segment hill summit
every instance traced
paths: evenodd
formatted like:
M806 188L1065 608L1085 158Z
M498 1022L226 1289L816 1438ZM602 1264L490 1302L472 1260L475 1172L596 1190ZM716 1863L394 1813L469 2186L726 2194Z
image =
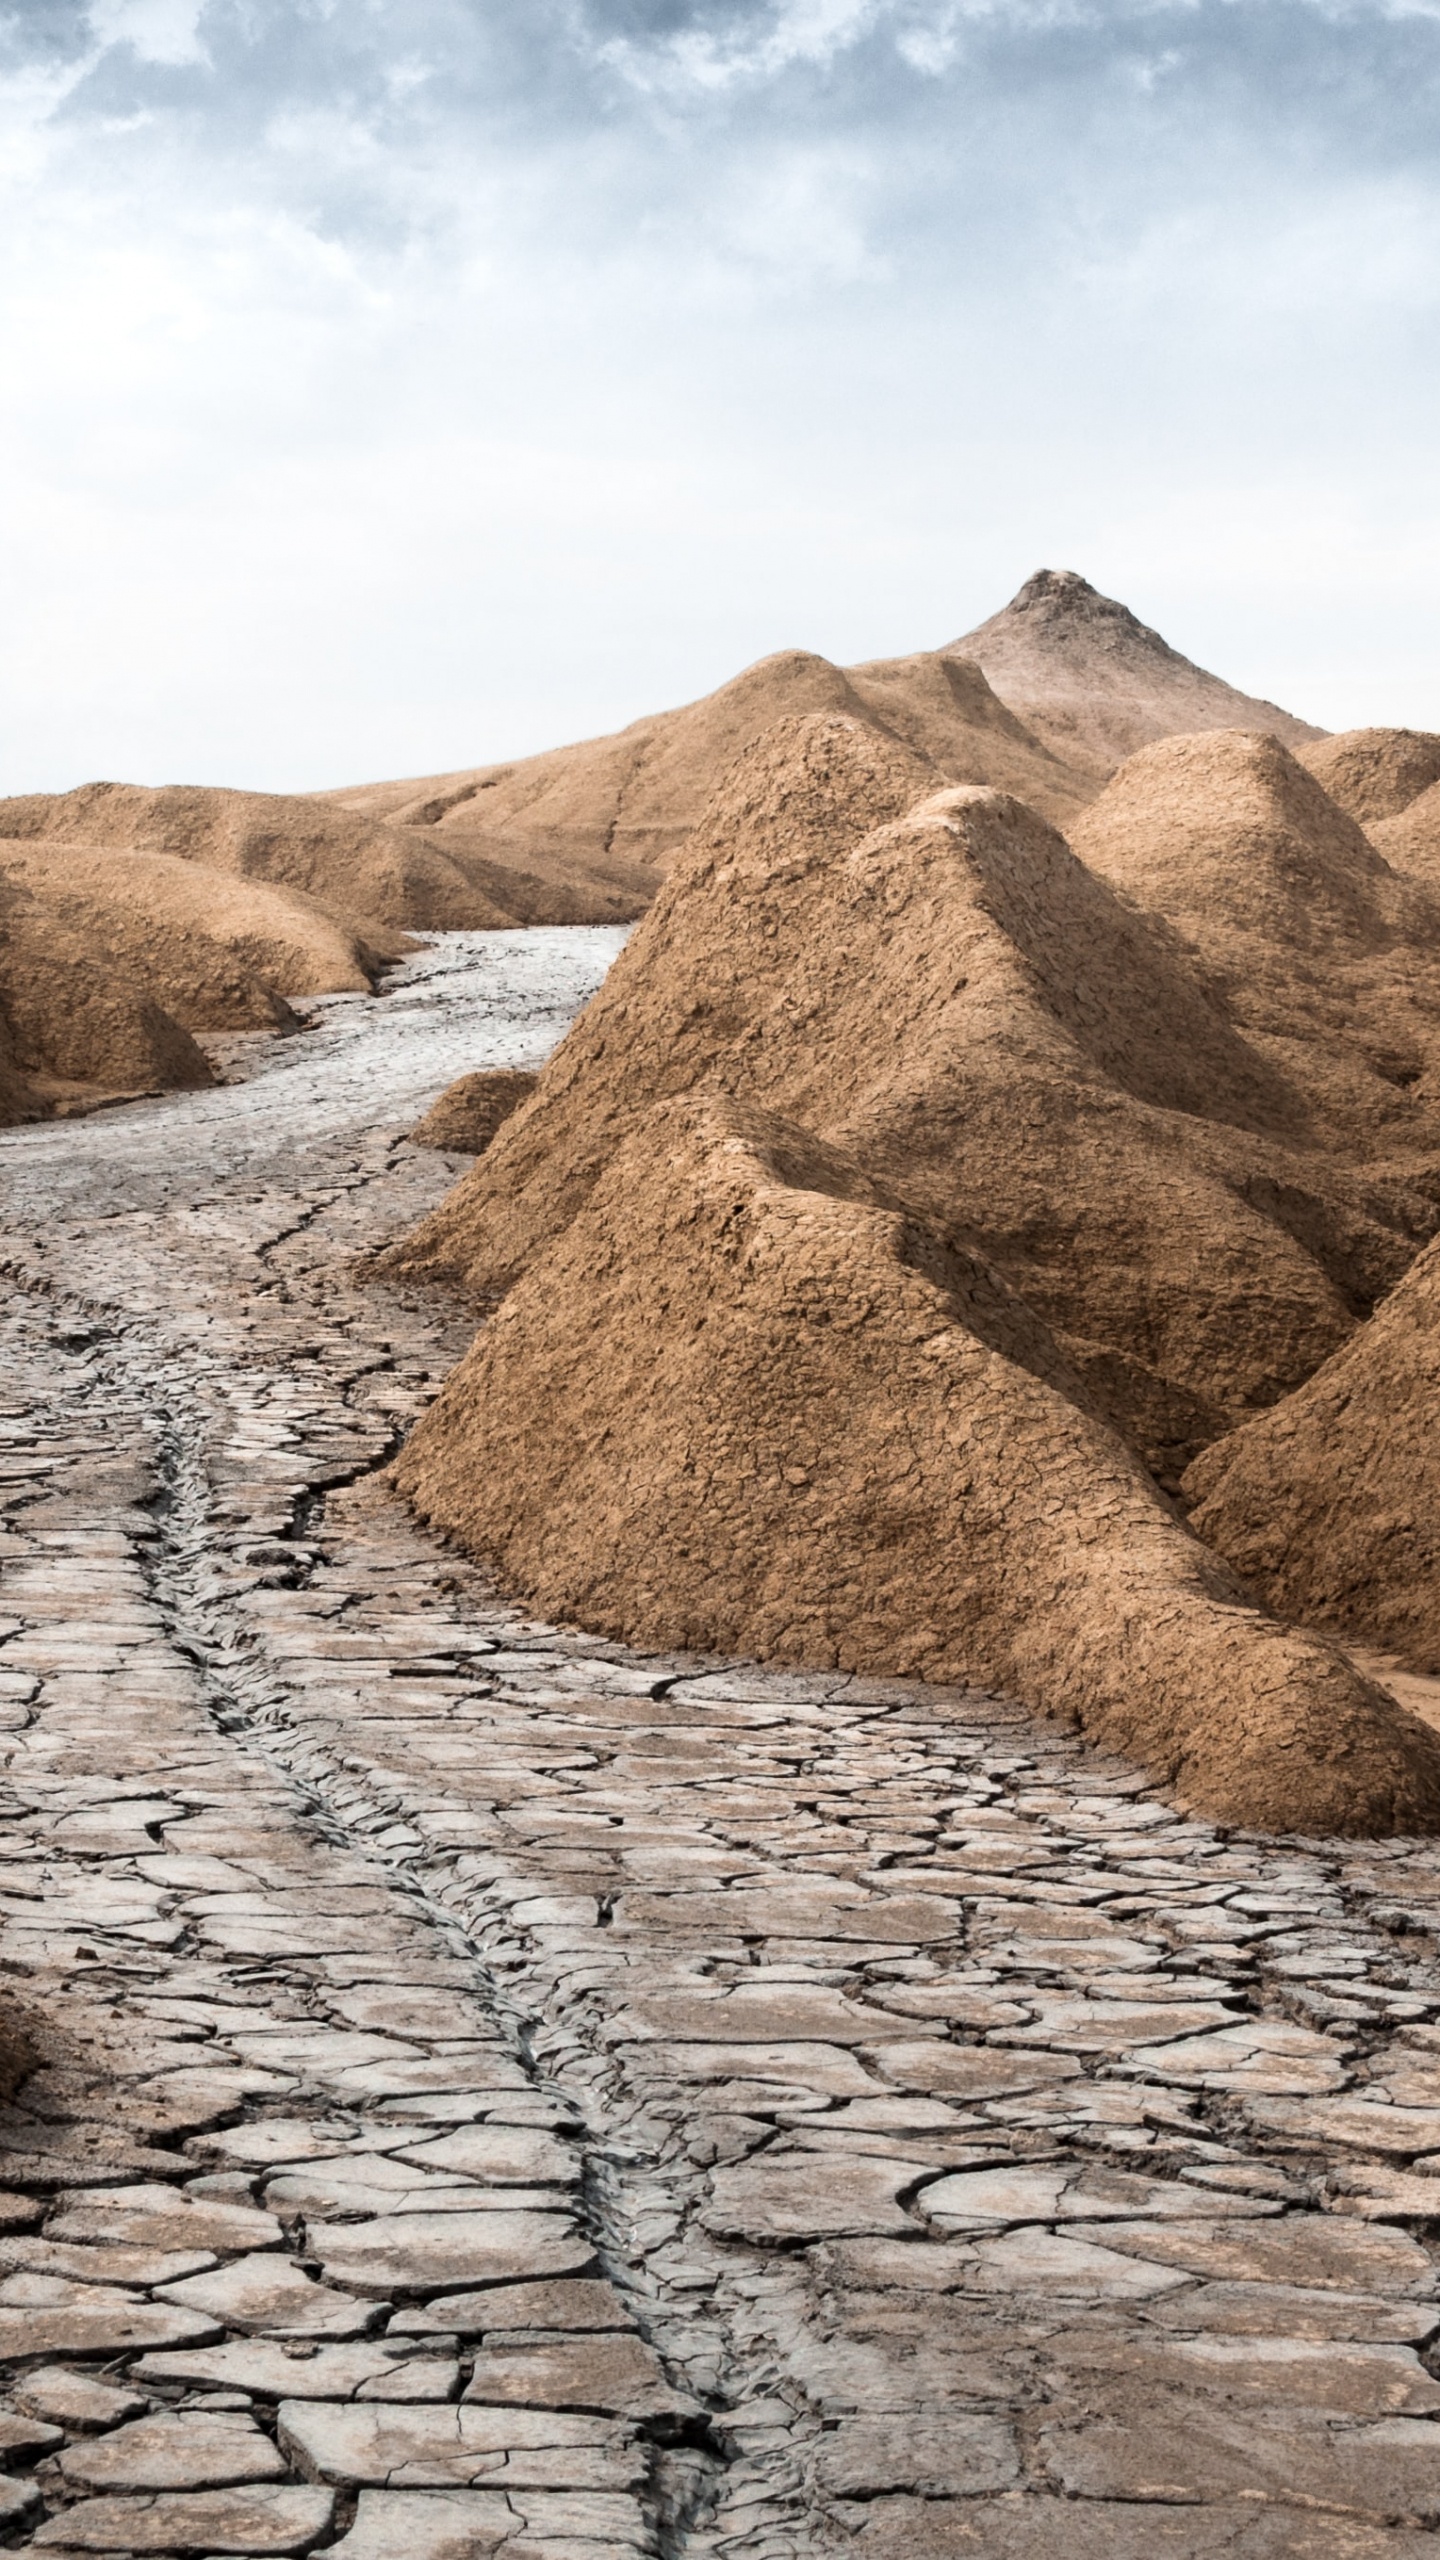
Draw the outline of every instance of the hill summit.
M1138 748L1164 736L1221 728L1268 731L1292 748L1325 734L1265 699L1247 695L1190 661L1119 601L1105 596L1075 571L1040 569L1027 579L1009 605L948 646L946 653L978 663L996 694L1052 753L1101 780Z

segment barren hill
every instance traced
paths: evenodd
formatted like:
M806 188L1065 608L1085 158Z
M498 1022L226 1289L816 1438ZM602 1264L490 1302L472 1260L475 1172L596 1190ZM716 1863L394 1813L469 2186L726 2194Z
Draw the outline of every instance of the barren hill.
M500 1563L545 1605L666 1642L738 1644L806 1659L1008 1679L1175 1776L1197 1800L1262 1820L1269 1631L1200 1563L1139 1460L1170 1479L1201 1445L1309 1376L1434 1227L1434 1202L1396 1177L1381 1187L1314 1150L1315 1100L1246 1034L1175 933L1086 870L1051 828L1003 793L946 785L924 760L844 714L788 720L737 761L678 869L536 1089L437 1213L381 1267L510 1295L407 1449L399 1480L424 1512ZM1350 1740L1374 1714L1324 1650L1300 1649L1285 1676L1313 1752L1323 1696ZM1221 1738L1219 1664L1259 1759ZM917 1361L954 1326L962 1393ZM763 1574L733 1516L741 1485L752 1489ZM1120 1594L1131 1549L1137 1560L1134 1654ZM1320 1770L1326 1821L1342 1822L1338 1786ZM558 1345L569 1328L571 1381L561 1390ZM1070 1524L1046 1545L1046 1502ZM864 1206L863 1237L833 1200Z
M1221 728L1266 729L1291 746L1324 734L1265 700L1245 695L1181 655L1122 604L1102 595L1074 571L1040 570L1029 578L1005 608L948 646L953 654L979 664L994 690L1034 735L1063 759L1098 780L1141 746L1162 736Z
M825 712L844 715L928 757L940 777L1006 788L1055 820L1077 808L1092 786L1027 732L972 665L937 651L843 670L815 654L792 649L764 659L695 704L638 721L620 733L519 761L420 782L372 785L331 795L348 810L398 826L430 828L436 841L472 862L477 855L534 866L625 864L651 895L687 843L714 788L734 758L783 718Z
M0 802L0 859L11 840L93 847L98 853L155 853L241 879L299 891L354 928L379 936L411 926L421 929L484 929L517 921L481 892L441 848L424 838L362 819L305 797L183 786L156 788L96 782L63 794L39 794Z
M1283 1404L1206 1452L1190 1471L1186 1488L1198 1504L1193 1525L1275 1608L1380 1644L1423 1673L1440 1674L1440 1245L1438 1240L1420 1258L1362 1331Z
M294 1029L298 1020L289 999L373 986L383 960L403 946L381 927L379 949L306 896L262 882L244 881L168 855L102 850L41 837L0 839L0 1002L10 1074L0 1088L0 1118L26 1118L112 1096L210 1082L212 1073L193 1033L233 1028Z
M521 1112L391 1265L458 1280L480 1293L504 1289L562 1230L639 1116L658 1099L709 1085L792 1115L975 1239L1069 1343L1107 1409L1168 1480L1207 1439L1300 1382L1402 1272L1435 1223L1434 1201L1399 1162L1381 1181L1341 1157L1325 1115L1330 1067L1298 1044L1275 1056L1245 1035L1210 977L1161 919L1140 913L1088 870L1041 820L1000 794L934 795L934 769L843 717L785 723L734 767L691 851ZM1435 1146L1440 1126L1426 1099L1370 1078L1402 1122L1394 1146ZM901 833L866 833L911 810Z
M1329 796L1368 831L1374 823L1394 819L1440 779L1440 734L1403 729L1372 727L1325 737L1298 748L1298 758L1319 781Z
M1204 1812L1271 1828L1427 1830L1440 1826L1440 1741L1322 1643L1250 1610L1226 1570L1177 1524L1133 1457L1095 1415L1045 1330L976 1257L803 1128L727 1100L663 1104L637 1128L564 1236L515 1289L410 1440L395 1475L417 1507L554 1610L623 1637L892 1673L987 1680L1059 1713L1145 1764Z
M1217 726L1268 726L1289 742L1320 738L1324 733L1196 668L1128 612L1070 572L1039 571L1001 613L947 648L842 668L812 653L791 649L766 658L697 703L639 720L619 733L512 762L412 780L346 787L327 797L358 816L431 835L473 869L476 858L530 866L538 875L623 864L652 890L678 856L730 761L781 719L824 711L853 717L925 755L943 779L1003 788L1062 826L1135 746L1164 734Z
M52 842L20 845L0 839L0 873L45 906L65 930L85 940L98 962L145 981L156 999L190 1029L293 1027L295 1018L287 999L373 987L382 964L405 948L402 938L381 928L374 944L295 890L235 879L163 854L120 854Z
M1401 813L1391 819L1372 822L1367 830L1369 837L1395 870L1417 880L1440 899L1440 784L1433 785L1407 805Z
M31 1119L85 1105L103 1097L210 1084L214 1079L208 1060L191 1035L155 998L145 980L113 966L82 932L67 926L53 907L0 871L0 1122Z
M1392 869L1365 834L1271 736L1222 733L1160 742L1133 757L1071 829L1072 844L1091 870L1180 930L1249 1036L1309 1098L1319 1143L1395 1156L1433 1149L1439 1136L1432 1072L1440 1056L1440 905L1421 885Z
M152 1011L92 1054L151 1058L138 1083L165 1082L164 1054L199 1072L199 1052L174 1045L155 1012L192 1031L272 1018L288 986L267 897L296 894L341 937L381 959L395 954L403 931L621 922L640 916L687 845L710 795L732 761L783 719L825 712L859 723L883 748L920 757L931 780L998 787L1062 824L1093 794L1106 768L1083 742L1077 759L1033 732L968 657L942 649L843 669L814 654L792 649L763 660L697 703L640 720L621 733L510 763L311 796L106 783L0 801L0 864L50 897L66 865L65 931L122 985L137 968ZM1067 682L1090 690L1112 721L1121 694L1154 719L1156 651L1170 670L1170 715L1192 701L1172 676L1188 663L1076 579L1068 585L1144 643L1121 663L1114 648L1069 652ZM43 1091L18 1068L13 1023L0 1088L0 1119L45 1106ZM175 873L188 864L223 931L173 929L186 903ZM46 1055L37 991L52 981L34 970L20 1004L30 1026L20 1047ZM294 983L306 990L353 983L343 964ZM77 1078L71 1102L114 1086L101 1074ZM1245 701L1191 668L1189 676L1229 703ZM55 1025L55 1039L72 1055L74 1026ZM53 862L49 890L33 868L42 853ZM1006 612L1014 619L1045 573Z

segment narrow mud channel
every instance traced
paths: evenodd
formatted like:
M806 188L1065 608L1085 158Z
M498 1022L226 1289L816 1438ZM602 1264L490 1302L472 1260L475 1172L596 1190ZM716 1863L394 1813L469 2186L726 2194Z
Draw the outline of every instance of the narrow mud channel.
M374 1002L345 998L227 1089L1 1137L0 1666L2 1995L28 2018L40 2065L0 2118L0 2532L47 2552L344 2553L352 2560L460 2560L508 2546L553 2560L852 2549L919 2560L1417 2560L1440 2551L1435 2241L1440 2224L1440 1848L1246 1840L1185 1819L1122 1768L985 1696L652 1656L534 1623L395 1506L380 1471L469 1333L453 1307L358 1287L353 1256L430 1205L456 1169L403 1137L438 1088L468 1066L539 1063L606 966L618 935L449 936Z

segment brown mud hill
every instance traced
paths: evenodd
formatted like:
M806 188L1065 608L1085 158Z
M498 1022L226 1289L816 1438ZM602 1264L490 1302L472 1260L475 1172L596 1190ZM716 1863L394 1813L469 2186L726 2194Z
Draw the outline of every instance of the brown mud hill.
M215 1080L209 1062L189 1031L155 998L148 974L132 975L98 950L87 932L67 925L48 901L32 894L0 871L0 1125L89 1107L99 1100L176 1088L208 1086Z
M96 782L63 794L40 794L0 801L0 857L11 839L91 846L100 851L160 854L224 874L304 894L342 923L380 939L401 929L491 929L522 920L491 898L430 838L361 818L316 798L186 786L154 788Z
M1367 835L1394 870L1417 880L1440 899L1440 783L1435 784L1415 798L1397 817L1369 823Z
M1357 1337L1274 1411L1213 1446L1192 1467L1185 1486L1197 1505L1192 1525L1274 1607L1391 1650L1414 1671L1440 1675L1440 1246L1431 1244Z
M636 722L623 732L512 763L416 782L366 786L332 795L347 809L399 825L429 827L435 839L472 864L480 853L520 865L627 863L646 903L687 844L716 785L734 759L784 718L820 713L847 717L928 758L937 779L983 783L1008 790L1058 821L1095 788L1031 736L970 664L940 651L842 669L820 656L793 649L767 658L699 702Z
M465 1075L447 1087L410 1134L412 1141L441 1151L480 1154L490 1145L502 1124L534 1092L539 1076L531 1070L484 1070Z
M518 1284L413 1434L394 1471L411 1503L549 1611L643 1644L749 1651L764 1658L1000 1685L1128 1754L1207 1816L1291 1832L1440 1829L1440 1740L1318 1638L1283 1628L1250 1606L1225 1567L1186 1533L1137 1461L1098 1415L1046 1327L954 1233L804 1128L720 1096L654 1106L630 1133L564 1233Z
M1319 739L1324 733L1263 699L1246 695L1189 661L1119 602L1103 596L1075 572L1041 570L1026 581L1009 605L950 646L951 652L978 663L996 693L1055 754L1098 782L1144 744L1164 736L1220 728L1256 728L1270 731L1288 744Z
M1298 747L1296 755L1338 805L1368 831L1375 823L1394 819L1440 779L1440 734L1397 728L1370 727L1322 738Z
M704 1086L781 1112L857 1155L869 1172L987 1256L1056 1334L1092 1397L1170 1486L1201 1447L1301 1383L1396 1281L1438 1222L1435 1197L1393 1168L1380 1180L1321 1151L1309 1094L1242 1032L1170 927L1127 904L1030 811L998 792L941 786L922 760L849 718L788 721L736 764L692 848L523 1105L428 1220L379 1259L383 1271L457 1283L482 1300L503 1292L554 1244L654 1103Z
M1368 1163L1407 1167L1436 1198L1440 1157L1440 904L1420 883L1392 869L1364 832L1272 736L1226 732L1163 741L1132 757L1070 829L1071 842L1090 870L1178 929L1250 1041L1304 1095L1312 1111L1312 1143Z
M241 882L167 855L118 853L54 842L32 843L0 840L0 875L46 911L57 929L83 942L95 961L147 986L156 1001L188 1029L293 1027L296 1018L287 999L372 988L385 960L405 947L395 935L383 935L378 947L298 893L257 882Z
M0 839L0 1122L80 1109L101 1100L213 1082L213 1072L193 1034L207 1030L296 1028L292 999L373 987L384 959L404 947L401 939L381 928L374 943L297 891L234 878L172 856L15 837Z

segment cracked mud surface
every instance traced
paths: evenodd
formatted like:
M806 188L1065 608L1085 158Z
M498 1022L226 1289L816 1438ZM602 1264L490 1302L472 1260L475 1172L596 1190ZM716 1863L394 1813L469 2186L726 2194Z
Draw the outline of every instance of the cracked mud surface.
M470 1331L453 1308L358 1287L353 1255L431 1204L454 1169L400 1136L461 1068L538 1062L618 942L609 932L448 938L377 1004L341 999L304 1040L265 1049L251 1083L0 1141L4 1203L0 1493L1 1992L27 2011L41 2066L0 2120L0 2534L47 2552L348 2553L351 2560L455 2560L507 2546L554 2560L851 2550L923 2560L1412 2560L1440 2551L1434 2240L1440 2220L1440 1847L1249 1841L1179 1817L1125 1769L983 1695L648 1656L531 1622L398 1510L376 1473Z

